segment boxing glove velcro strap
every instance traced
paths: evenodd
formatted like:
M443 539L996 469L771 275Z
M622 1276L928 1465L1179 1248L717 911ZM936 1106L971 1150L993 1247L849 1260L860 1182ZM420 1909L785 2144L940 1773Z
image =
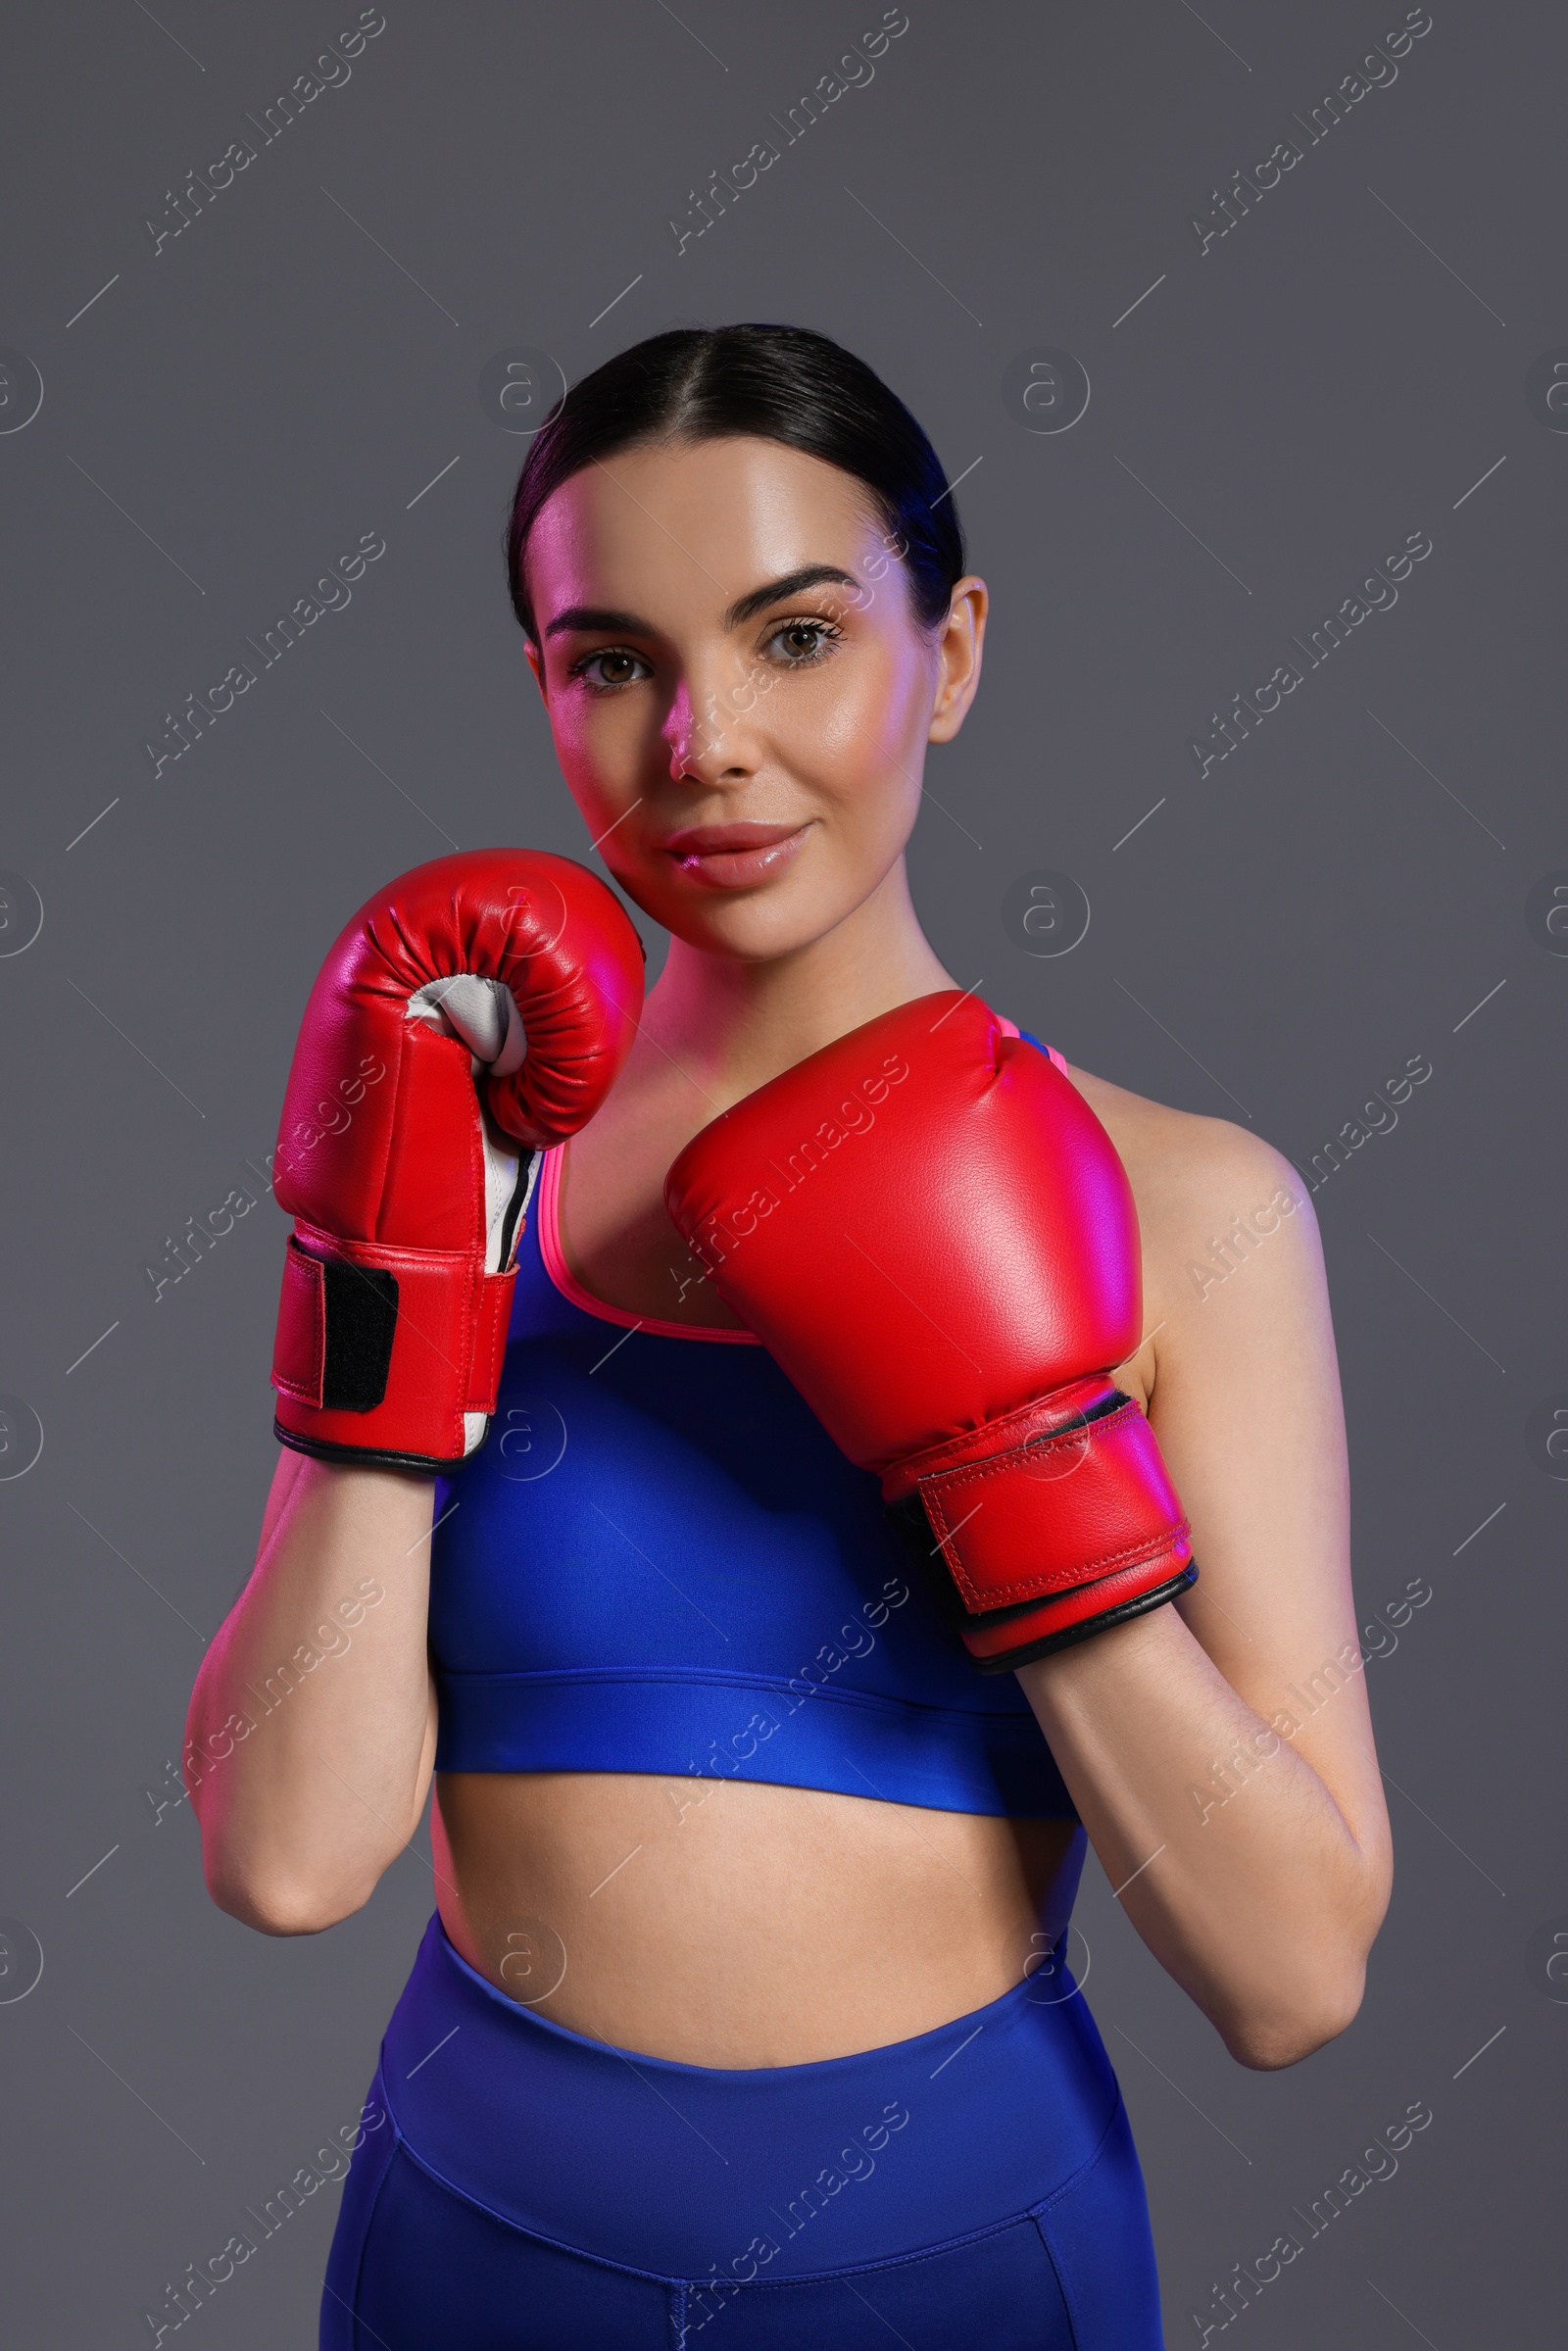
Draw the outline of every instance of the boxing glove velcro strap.
M1075 1393L1072 1419L1063 1426L1055 1397L942 1450L950 1457L960 1448L972 1457L908 1477L918 1463L904 1463L884 1483L902 1520L915 1501L967 1611L978 1616L1132 1571L1154 1583L1185 1567L1190 1558L1190 1530L1147 1419L1136 1403L1099 1382L1100 1393L1087 1407ZM1039 1417L1045 1428L1003 1449L979 1450Z
M1198 1568L1190 1562L1171 1574L1168 1560L1146 1561L1061 1592L977 1614L968 1611L945 1569L917 1494L888 1505L888 1516L905 1540L939 1607L953 1625L977 1670L990 1675L1011 1670L1144 1614L1175 1598L1198 1580Z
M396 1276L386 1269L309 1254L292 1236L287 1246L271 1384L281 1393L319 1409L365 1412L384 1400L398 1314L399 1290Z
M495 1410L515 1278L514 1269L481 1274L466 1252L414 1249L337 1239L301 1223L287 1249L271 1385L295 1408L282 1415L288 1428L349 1445L448 1459L464 1456L463 1414Z

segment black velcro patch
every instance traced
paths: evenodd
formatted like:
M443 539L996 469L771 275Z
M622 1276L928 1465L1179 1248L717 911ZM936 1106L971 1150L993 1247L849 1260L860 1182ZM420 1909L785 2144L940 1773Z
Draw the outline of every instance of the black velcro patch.
M383 1269L369 1269L326 1257L321 1261L324 1280L325 1344L322 1376L322 1408L365 1413L381 1404L385 1396L398 1314L398 1284L395 1276Z
M902 1539L919 1576L942 1615L958 1628L972 1621L949 1570L917 1488L897 1501L884 1504L884 1516Z

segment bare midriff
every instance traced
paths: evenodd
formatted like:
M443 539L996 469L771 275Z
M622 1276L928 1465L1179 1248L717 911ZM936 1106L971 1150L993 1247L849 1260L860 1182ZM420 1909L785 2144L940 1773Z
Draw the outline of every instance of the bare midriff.
M1076 1822L941 1811L845 1793L653 1773L438 1774L432 1832L438 1906L451 1942L478 1973L540 2015L588 2037L672 2061L731 2069L813 2063L906 2039L987 2005L1036 1970L1066 1929L1086 1845ZM537 1206L551 1279L587 1311L727 1337L737 1322L707 1286L670 1282L670 1264L692 1266L649 1170L666 1166L691 1126L648 1139L617 1126L618 1096L572 1144Z
M1065 1927L1083 1858L1083 1836L1072 1821L962 1814L790 1787L620 1774L440 1774L431 1825L439 1910L452 1944L478 1973L540 2015L588 2037L673 2061L729 2069L795 2065L841 2056L914 2036L992 2002L1033 1971Z

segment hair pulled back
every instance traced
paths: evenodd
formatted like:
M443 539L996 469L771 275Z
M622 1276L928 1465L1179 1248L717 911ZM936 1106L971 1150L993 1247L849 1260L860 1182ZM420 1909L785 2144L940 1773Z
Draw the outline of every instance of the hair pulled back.
M948 614L953 587L965 569L964 538L943 468L919 421L865 363L827 336L784 323L741 323L710 328L677 328L653 336L613 357L570 388L533 441L514 492L507 537L510 593L517 620L532 643L539 637L523 575L523 561L532 524L552 493L589 464L641 443L754 435L801 451L858 479L904 564L913 612L921 627L934 629Z

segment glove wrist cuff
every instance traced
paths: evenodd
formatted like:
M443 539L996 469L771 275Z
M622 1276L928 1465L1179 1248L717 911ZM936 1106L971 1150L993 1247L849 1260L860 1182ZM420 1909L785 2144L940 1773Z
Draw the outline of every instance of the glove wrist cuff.
M1011 1671L1141 1616L1178 1597L1198 1580L1198 1569L1190 1563L1159 1581L1151 1581L1148 1569L1133 1571L1006 1612L1003 1622L966 1619L961 1635L975 1667L985 1675Z
M1085 1381L940 1448L902 1463L884 1479L884 1494L902 1518L912 1504L930 1530L930 1541L971 1614L1008 1606L1170 1556L1179 1565L1189 1557L1189 1528L1152 1433L1140 1407L1105 1382ZM1081 1393L1099 1388L1086 1408ZM1062 1399L1072 1399L1071 1417L1063 1414Z
M1167 1584L1173 1592L1192 1580L1190 1531L1152 1432L1140 1408L1103 1379L1080 1382L977 1432L900 1464L883 1482L892 1516L929 1567L942 1567L961 1606L960 1631L975 1660L1012 1663L1019 1646L1114 1610L1114 1622Z
M488 1416L495 1409L515 1277L514 1268L485 1274L467 1252L414 1249L341 1239L300 1220L287 1249L271 1377L277 1395L276 1423L284 1441L330 1458L375 1454L404 1466L455 1467L471 1447L465 1415Z

